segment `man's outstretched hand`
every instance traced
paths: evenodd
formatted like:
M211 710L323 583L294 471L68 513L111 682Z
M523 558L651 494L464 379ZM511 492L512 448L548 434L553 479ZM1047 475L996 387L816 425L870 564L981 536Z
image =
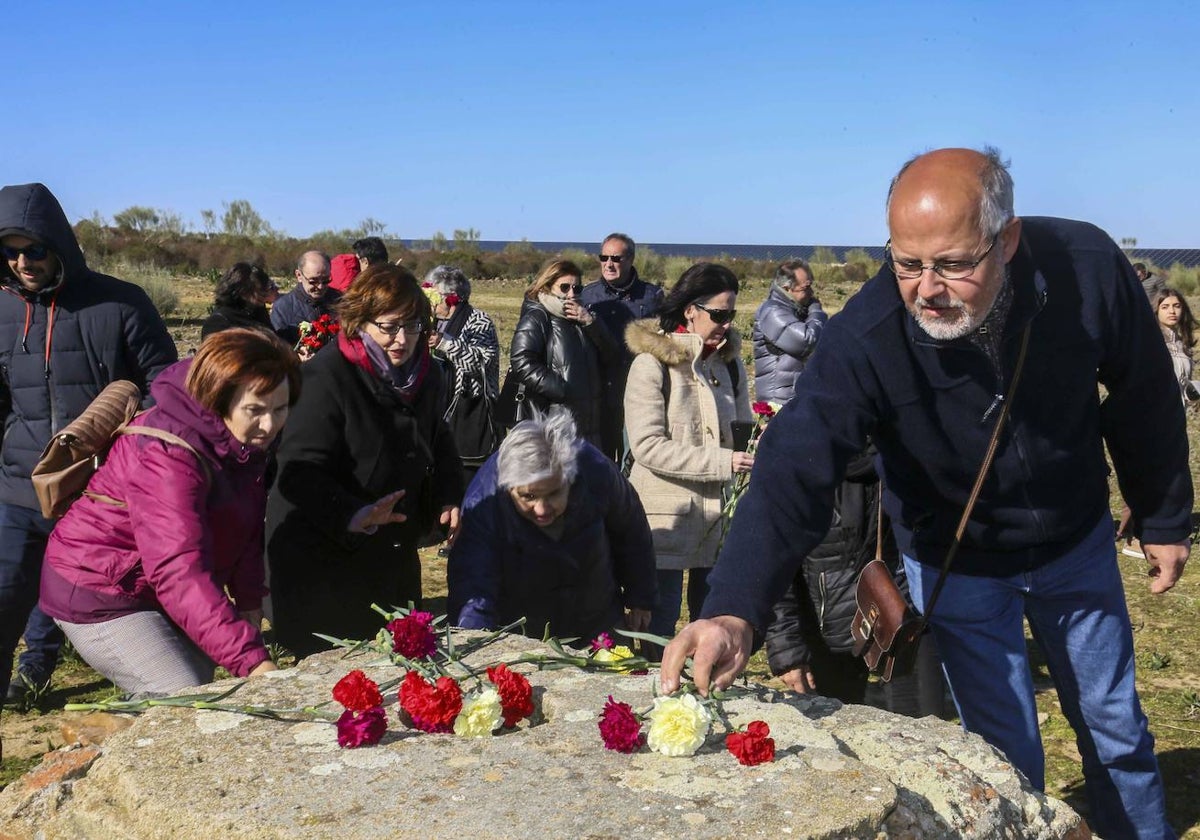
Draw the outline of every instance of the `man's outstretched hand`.
M1148 573L1152 578L1150 589L1153 594L1161 594L1172 588L1182 576L1190 551L1190 541L1184 540L1178 543L1162 545L1143 544L1142 549L1150 566Z
M679 688L681 671L687 658L693 657L693 679L701 694L707 696L711 686L721 689L727 688L746 666L751 652L753 633L751 624L737 616L723 615L688 623L666 647L661 662L660 683L662 692L668 694Z

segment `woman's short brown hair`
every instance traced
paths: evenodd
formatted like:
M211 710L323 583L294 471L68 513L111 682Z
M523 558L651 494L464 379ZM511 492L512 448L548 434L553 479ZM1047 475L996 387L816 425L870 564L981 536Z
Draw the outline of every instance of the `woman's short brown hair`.
M545 265L524 295L530 300L537 300L538 295L546 290L558 280L564 277L573 277L581 281L582 273L580 269L574 262L564 259L554 259Z
M405 321L419 320L427 334L432 326L432 309L428 298L413 275L406 267L384 264L372 265L360 274L346 291L337 307L341 328L351 335L356 334L368 323L386 313L397 311Z
M289 387L289 406L294 405L300 394L301 377L299 360L295 352L279 338L265 330L236 328L213 333L204 340L192 361L185 385L188 392L204 407L223 417L228 417L235 393L245 384L252 393L264 394L274 390L286 379Z

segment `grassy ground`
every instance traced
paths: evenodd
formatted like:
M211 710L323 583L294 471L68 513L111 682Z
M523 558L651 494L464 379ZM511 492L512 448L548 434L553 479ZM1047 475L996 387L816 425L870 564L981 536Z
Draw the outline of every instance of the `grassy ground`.
M1174 827L1186 838L1200 840L1200 693L1200 635L1195 630L1200 612L1200 574L1194 570L1167 596L1150 595L1143 561L1121 557L1121 568L1132 618L1141 698L1157 741L1157 751L1167 789L1168 811ZM0 773L1 787L38 762L42 753L61 744L59 731L64 703L97 699L114 694L116 689L75 657L67 657L56 672L53 688L28 710L3 712L5 758ZM1047 759L1047 792L1084 810L1083 787L1075 741L1058 705L1045 665L1031 644ZM140 282L170 282L179 294L179 303L167 322L182 356L199 344L199 321L207 314L212 282L202 278L178 278L126 269L121 275ZM475 286L472 303L491 314L497 324L505 354L520 308L521 283L499 281ZM424 553L424 590L435 613L445 607L445 563L430 549ZM737 325L747 335L755 307L766 296L767 280L749 281L740 296ZM763 679L769 676L761 653L751 661L750 676ZM1193 414L1188 421L1193 453L1200 442L1200 420ZM821 294L827 310L836 311L844 301L844 293ZM1192 457L1192 472L1200 487L1200 461ZM1114 497L1114 511L1121 505Z

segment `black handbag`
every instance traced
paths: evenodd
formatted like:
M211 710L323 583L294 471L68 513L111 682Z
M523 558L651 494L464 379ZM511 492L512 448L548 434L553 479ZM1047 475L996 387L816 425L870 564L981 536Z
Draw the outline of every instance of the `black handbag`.
M506 430L525 420L532 419L535 409L545 411L548 407L547 403L527 390L525 385L511 369L506 374L504 383L494 408L494 418Z
M474 396L464 393L457 396L447 415L447 423L455 443L460 459L465 466L474 467L482 465L498 448L503 438L504 426L497 421L494 401L483 388L480 395Z
M910 672L915 663L918 645L942 590L971 514L997 450L999 439L1021 376L1028 347L1030 328L1026 325L1016 367L968 501L965 505L953 540L948 550L935 585L926 603L924 615L918 616L903 595L882 559L882 484L876 557L860 572L856 588L856 611L851 627L854 655L863 658L869 670L885 682Z

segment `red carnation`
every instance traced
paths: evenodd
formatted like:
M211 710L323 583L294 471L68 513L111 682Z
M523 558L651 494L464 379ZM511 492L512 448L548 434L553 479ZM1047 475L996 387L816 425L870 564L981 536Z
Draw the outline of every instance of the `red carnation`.
M406 616L394 620L386 626L393 636L393 651L408 659L421 659L433 655L436 650L436 636L431 627L433 616L429 612L413 611Z
M361 746L372 746L380 741L387 729L386 714L381 706L358 712L347 709L337 721L337 740L340 747L353 748Z
M753 721L748 724L746 732L734 732L727 735L726 740L726 747L737 759L742 765L751 766L773 761L775 754L775 741L769 737L769 727L764 721Z
M443 300L447 307L451 307L457 306L460 302L459 295L451 293L444 296Z
M360 670L353 670L341 679L334 687L332 693L335 700L341 704L348 710L354 712L362 712L382 705L382 697L376 683L370 679Z
M757 401L752 404L752 411L757 415L768 419L774 416L775 411L768 401Z
M407 671L399 691L400 707L408 714L416 728L426 732L451 732L454 720L462 709L462 692L456 681L448 677L439 677L434 685L415 671Z
M521 720L530 716L534 710L531 686L526 677L509 669L505 663L487 669L487 676L499 693L503 718L505 727L512 728Z
M641 723L629 704L615 701L610 694L599 719L599 730L605 746L608 749L624 753L635 753L644 743L645 737L641 731Z

